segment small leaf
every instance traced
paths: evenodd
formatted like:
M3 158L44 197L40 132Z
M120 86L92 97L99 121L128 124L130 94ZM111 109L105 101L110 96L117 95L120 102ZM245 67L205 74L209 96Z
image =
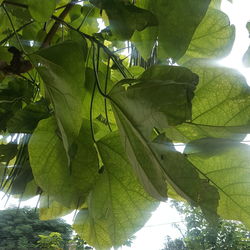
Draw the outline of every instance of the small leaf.
M46 22L51 16L56 6L56 0L29 0L28 3L28 8L30 13L33 18L39 22Z

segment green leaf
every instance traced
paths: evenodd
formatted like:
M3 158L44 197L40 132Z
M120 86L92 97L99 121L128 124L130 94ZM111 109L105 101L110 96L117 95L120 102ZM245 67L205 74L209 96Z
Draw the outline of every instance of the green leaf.
M29 0L28 3L28 8L31 15L36 21L41 22L46 22L51 16L56 6L56 0L41 0L43 1L37 0Z
M23 108L23 109L19 110L8 120L7 125L8 132L13 133L32 133L33 131L36 127L39 121L42 119L48 118L50 116L48 108L46 103L44 99L43 99L37 102L33 103L32 103Z
M15 156L17 152L17 144L13 143L10 143L6 144L1 144L0 147L0 162L8 162L15 157Z
M150 136L154 127L161 129L165 128L168 125L174 125L179 124L187 120L191 119L191 101L193 97L193 92L198 81L197 75L194 74L186 68L173 66L159 65L154 65L143 73L139 79L124 80L117 84L111 91L109 95L111 99L112 106L116 109L120 109L146 137ZM128 85L132 82L136 82L137 83L130 86Z
M152 148L156 154L160 163L164 173L167 177L166 178L167 181L175 191L175 192L188 201L193 205L197 206L199 205L206 215L208 220L214 222L218 219L217 213L217 209L219 197L218 191L214 187L209 185L203 175L200 179L199 173L193 165L186 159L184 155L178 152L174 149L174 145L164 136L166 135L160 134L151 144ZM206 192L209 190L211 192Z
M4 47L0 46L0 65L1 67L3 62L4 63L10 64L10 63L12 59L12 54L9 52L7 47Z
M158 28L156 27L148 27L142 31L135 31L131 39L132 43L133 42L140 54L144 59L148 59L151 55L152 50L156 40L158 32Z
M84 91L85 81L85 75L84 70L85 66L86 50L85 43L81 43L70 41L62 43L46 49L43 49L34 54L30 55L31 60L35 66L37 70L44 82L46 92L53 106L58 126L60 130L63 141L64 147L67 153L69 164L70 162L69 151L78 135L82 124Z
M39 218L42 220L50 220L58 218L66 215L72 212L74 210L66 207L54 200L48 195L43 193L40 199L39 210Z
M162 0L158 0L153 2L148 0L149 4L148 9L152 11L156 16L158 20L159 24L159 31L158 35L159 45L159 58L164 59L170 57L176 60L180 58L184 54L187 49L195 31L205 15L210 2L210 0L206 0L202 1L198 0L185 0L187 1L180 0L170 1Z
M230 25L230 21L227 15L222 12L222 11L214 9L209 9L206 15L202 21L197 28L193 36L185 55L180 61L182 62L190 58L219 58L227 55L231 50L234 42L235 34L235 27L232 25Z
M144 225L151 215L151 212L155 210L159 203L155 201L149 196L145 192L136 179L129 164L121 144L119 134L115 132L110 134L96 143L104 166L104 170L96 184L89 198L88 203L89 210L81 210L78 214L74 223L74 228L79 235L83 237L91 245L98 249L109 249L113 246L117 247L123 244L127 239Z
M190 71L184 68L171 66L156 65L146 71L139 79L130 81L126 80L122 81L112 89L109 95L116 118L117 122L122 134L122 140L130 161L145 189L154 197L158 199L162 199L166 198L166 186L162 171L162 167L159 162L154 153L148 144L148 140L151 136L152 131L154 127L161 129L165 128L168 124L177 124L191 118L191 100L193 96L193 91L197 82L197 76ZM129 84L132 81L139 82L125 89L125 83Z
M168 138L175 141L175 142L179 142L186 143L190 141L199 139L207 137L222 138L229 138L233 140L235 140L242 141L245 137L250 131L250 126L213 126L191 123L183 123L183 124L175 126L169 126L164 130Z
M241 74L234 70L213 65L213 63L205 60L192 60L184 65L200 76L200 80L195 92L195 96L192 102L192 122L196 124L215 126L242 126L249 125L250 103L250 89L245 79Z
M214 140L210 138L200 145L200 142L195 141L190 143L188 147L195 146L200 150L194 154L188 155L188 159L209 179L210 183L218 189L220 196L218 209L218 213L223 219L239 220L246 224L249 228L250 224L250 210L249 212L250 201L249 197L250 183L249 179L250 171L249 165L250 157L250 146L234 142L229 146L227 141L222 140L218 145L218 139ZM217 155L213 154L214 150L215 146L219 151Z
M61 139L58 135L58 129L54 118L52 118L41 120L38 125L31 138L29 145L29 151L31 166L36 183L54 200L69 208L78 208L85 200L89 192L95 183L99 167L97 154L92 143L92 139L90 134L89 121L84 120L84 125L77 140L76 141L74 146L75 150L75 156L72 162L72 173L67 166L67 159Z
M128 1L119 1L115 0L105 1L96 1L94 0L89 2L93 3L96 6L100 8L105 10L109 19L111 32L118 40L126 40L130 39L133 34L135 30L140 31L144 30L147 26L156 26L158 22L156 18L150 11L136 7L137 6L133 5Z

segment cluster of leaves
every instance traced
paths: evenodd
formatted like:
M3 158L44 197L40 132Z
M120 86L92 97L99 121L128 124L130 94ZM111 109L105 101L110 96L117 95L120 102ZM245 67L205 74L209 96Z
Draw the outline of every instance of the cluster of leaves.
M52 232L48 235L39 235L39 239L40 238L37 242L37 246L40 248L45 249L63 249L61 248L60 247L62 242L62 238L60 233L56 232Z
M47 221L43 221L39 220L39 215L34 209L24 208L12 208L14 209L2 210L0 212L0 249L33 249L37 247L37 242L39 239L39 235L48 235L56 232L61 235L61 239L60 246L66 248L71 238L72 232L71 226L60 219L53 220Z
M216 228L208 224L204 216L198 208L193 208L189 206L181 204L180 202L173 202L173 206L177 209L177 211L184 215L185 221L186 230L183 234L183 238L173 240L168 236L163 250L186 250L191 249L195 250L206 249L238 249L245 250L249 249L250 245L250 233L245 226L238 222L224 220L220 220ZM180 231L183 231L178 227Z
M216 224L218 216L228 219L240 220L250 227L249 173L250 147L240 142L249 131L250 90L244 78L238 72L214 64L214 60L229 54L234 41L235 30L225 13L220 10L220 0L143 0L139 1L119 0L95 0L85 1L53 0L2 0L0 11L0 63L1 81L0 85L1 161L1 190L24 199L40 194L40 218L45 219L59 217L77 209L74 226L78 234L97 249L108 249L113 246L120 246L135 232L142 227L160 202L170 197L180 200L184 199L196 206L200 206L209 221ZM183 154L175 149L175 142L186 144ZM99 30L99 22L104 22L106 29ZM129 52L129 56L122 54L124 50Z

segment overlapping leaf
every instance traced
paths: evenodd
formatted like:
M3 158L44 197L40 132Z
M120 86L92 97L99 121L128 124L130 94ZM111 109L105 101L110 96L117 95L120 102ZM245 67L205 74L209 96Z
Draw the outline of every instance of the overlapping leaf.
M124 151L120 142L120 138L118 133L112 133L97 142L98 149L104 166L104 172L100 176L88 200L88 209L81 210L77 216L74 224L74 228L80 236L84 237L86 241L97 249L110 249L111 246L119 246L125 242L130 236L143 226L151 214L158 204L158 202L154 201L151 197L147 195L136 179L129 164Z
M209 9L204 18L197 28L194 34L187 50L184 56L181 60L181 62L190 58L213 58L213 59L222 57L227 55L231 51L233 44L235 36L235 26L231 25L229 19L226 14L219 10L213 9Z
M36 0L29 0L28 3L28 5L29 11L33 18L40 22L46 22L50 17L53 13L54 10L56 6L56 0L42 0L44 1Z
M205 139L194 141L189 143L185 151L188 155L188 159L210 180L211 185L215 186L218 190L220 195L219 205L217 210L219 215L226 219L239 220L246 224L249 228L250 224L250 214L249 210L250 202L250 180L249 182L250 169L249 165L250 147L241 143L227 140L207 138Z
M73 211L72 209L64 206L60 203L54 200L50 196L45 193L41 195L39 206L39 218L42 220L49 220L64 216L68 214Z
M192 102L192 122L186 123L176 126L170 126L165 130L168 137L176 141L187 143L189 141L207 137L224 138L234 139L240 141L249 133L250 125L249 121L250 103L250 90L243 76L236 71L214 65L209 61L199 59L201 60L192 60L185 64L189 68L194 72L198 74L200 80L195 92L195 96Z
M124 83L130 84L132 81L123 81L113 88L109 94L111 101L122 136L122 141L129 159L145 189L154 197L158 199L162 199L166 198L166 186L164 174L164 169L155 153L149 144L150 140L150 136L154 127L163 128L168 125L181 123L191 118L191 100L193 96L193 91L197 82L197 76L185 68L166 66L154 66L146 71L138 80L133 80L138 82L131 86L124 87ZM173 186L174 184L169 175L167 178Z
M175 1L157 0L159 1L148 1L148 9L152 11L156 16L158 20L159 24L158 41L159 39L159 57L162 58L170 57L175 59L179 59L183 55L187 49L194 33L199 24L202 20L205 15L210 2L210 0L201 1L197 0L189 0L185 1L181 0Z
M92 0L91 3L100 8L105 10L109 19L111 32L117 39L126 40L130 39L133 34L135 30L141 31L145 29L146 27L150 26L154 26L158 24L156 17L149 11L141 8L135 7L137 6L131 4L130 1L112 0L107 1L105 0ZM133 22L130 21L133 20Z
M72 150L72 146L78 135L82 124L83 106L85 75L85 62L86 52L85 43L80 44L79 42L68 41L51 47L50 48L41 50L34 54L30 55L30 57L38 72L42 78L45 86L46 92L54 108L55 115L61 134L64 146L67 153L69 164L70 162L70 151Z
M29 153L32 170L36 183L54 200L70 208L78 208L84 201L95 183L99 167L97 154L92 143L89 126L89 121L85 120L85 123L75 144L75 157L72 163L72 171L70 174L70 170L67 166L67 159L56 123L54 117L41 121L33 134L29 146Z

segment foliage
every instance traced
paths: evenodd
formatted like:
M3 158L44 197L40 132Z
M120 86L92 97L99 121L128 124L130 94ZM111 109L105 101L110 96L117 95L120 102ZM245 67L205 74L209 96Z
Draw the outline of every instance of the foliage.
M206 249L240 249L245 250L249 249L250 245L250 233L243 224L233 221L229 221L220 219L217 227L213 226L207 222L204 216L201 211L197 208L192 207L178 203L174 202L173 204L176 209L183 215L184 215L185 221L186 230L182 238L173 240L168 236L165 245L164 250L184 249L191 249L195 250Z
M200 207L209 222L215 224L219 217L241 221L250 227L249 145L240 143L249 132L250 90L244 78L236 71L218 66L213 61L228 54L233 46L235 30L226 14L220 10L220 0L137 0L92 0L88 1L52 0L2 0L0 8L0 128L1 133L0 158L0 190L24 200L40 194L39 212L41 220L59 217L78 209L73 226L78 234L97 249L108 249L120 246L143 226L161 201L165 201L169 197L179 200L186 200L193 205ZM186 144L184 153L176 152L175 142ZM99 22L106 24L104 30L99 29Z
M84 240L83 241L79 235L75 235L73 239L69 242L75 247L76 250L94 249L92 247L88 246L86 242Z
M15 208L5 210L0 210L0 249L24 249L35 248L39 239L39 235L48 235L51 233L55 234L55 231L61 235L62 245L64 247L66 247L69 240L70 240L72 232L70 225L66 224L63 220L59 219L54 220L44 221L39 220L39 216L37 212L33 209L27 208L21 208L17 209Z
M40 239L37 242L37 247L44 249L61 249L60 247L62 242L62 238L60 233L56 232L52 232L48 235L38 235Z

